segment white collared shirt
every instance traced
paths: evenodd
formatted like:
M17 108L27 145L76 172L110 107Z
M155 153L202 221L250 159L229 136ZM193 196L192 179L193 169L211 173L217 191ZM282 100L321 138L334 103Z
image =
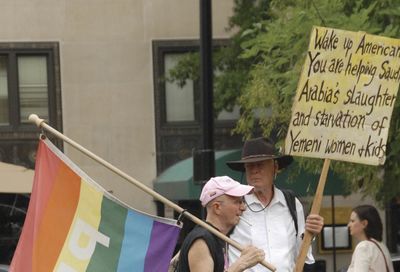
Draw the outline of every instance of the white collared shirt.
M296 207L298 222L298 235L296 238L296 232L293 220L283 194L280 190L274 187L274 195L269 205L263 210L263 206L254 194L245 196L246 201L252 210L261 212L253 212L247 207L242 216L245 220L240 220L230 237L239 243L243 246L249 245L253 245L265 251L266 261L277 267L277 272L292 272L295 266L297 256L301 246L301 236L305 228L305 224L303 208L300 202L296 198ZM229 248L229 260L231 264L239 258L240 252L231 246ZM245 271L253 272L270 271L262 265L259 264ZM306 263L314 263L314 259L310 247L306 259Z

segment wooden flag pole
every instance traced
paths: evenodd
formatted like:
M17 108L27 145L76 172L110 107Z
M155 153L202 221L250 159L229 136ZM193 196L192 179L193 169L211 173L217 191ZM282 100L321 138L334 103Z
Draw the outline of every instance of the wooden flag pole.
M243 246L223 234L200 219L185 210L173 202L164 197L148 187L101 158L64 135L58 131L47 124L35 114L31 114L29 117L29 121L36 124L40 128L44 129L72 146L89 157L101 164L110 170L128 181L140 189L153 197L164 204L169 206L179 213L183 214L187 218L206 229L218 237L231 245L240 251L243 251ZM259 263L263 265L272 271L276 271L276 268L271 264L264 260Z
M317 188L314 198L313 203L310 214L319 214L321 206L322 199L325 186L328 172L330 163L330 159L325 159L320 177ZM311 233L306 230L301 247L300 252L297 258L295 269L295 272L302 272L309 247L310 247L313 237Z

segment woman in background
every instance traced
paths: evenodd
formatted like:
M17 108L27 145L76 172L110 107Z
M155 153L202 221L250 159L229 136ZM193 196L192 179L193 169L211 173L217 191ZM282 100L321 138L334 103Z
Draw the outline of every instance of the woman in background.
M382 223L380 217L376 208L370 205L362 205L353 209L348 226L350 230L350 234L357 240L359 241L352 256L351 264L348 269L348 272L365 272L369 271L380 272L394 272L393 264L392 264L389 252L387 248L382 242Z

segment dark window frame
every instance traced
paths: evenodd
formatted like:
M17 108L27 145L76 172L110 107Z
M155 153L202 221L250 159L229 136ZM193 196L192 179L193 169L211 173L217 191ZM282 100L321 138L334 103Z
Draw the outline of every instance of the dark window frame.
M37 139L38 135L38 130L33 124L20 122L20 117L18 75L17 58L20 56L45 56L47 61L48 98L49 120L47 120L50 125L60 131L62 131L61 87L60 72L59 42L0 42L0 55L7 57L7 70L9 109L9 125L0 125L0 140L22 140Z
M194 112L195 120L193 121L185 121L167 122L166 117L166 93L163 75L165 75L165 67L164 58L166 54L183 53L195 52L199 50L199 42L196 40L155 40L153 43L153 59L154 73L153 77L154 81L154 101L156 112L158 127L177 127L181 126L186 127L195 127L199 125L198 116L198 111L195 106L195 114ZM195 93L196 91L196 83L194 83ZM195 94L193 99L196 99Z
M166 122L165 82L163 80L165 69L164 62L165 54L192 52L199 52L200 40L186 39L184 40L152 40L153 66L154 102L156 141L156 148L157 174L159 174L168 167L179 161L191 156L194 148L200 148L202 131L201 131L199 111L201 107L195 105L195 121L186 121ZM236 120L222 120L214 119L214 135L215 149L219 150L237 148L241 147L241 135L231 135L231 130L236 126ZM213 47L221 47L229 44L230 39L218 39L213 41ZM194 82L194 88L198 90L199 86L198 82Z
M199 82L194 82L194 99L193 103L194 107L194 121L176 121L168 122L166 119L166 92L163 77L165 74L165 67L164 58L166 54L199 52L199 47L200 45L199 40L189 39L184 40L153 40L152 44L153 54L153 60L154 98L154 102L156 114L156 122L158 127L163 128L177 128L181 127L192 128L196 128L200 123L200 105L195 105L200 103L200 91ZM216 119L214 124L218 127L232 126L237 120L218 120ZM213 42L213 47L217 48L218 47L225 46L229 43L229 39L215 39Z

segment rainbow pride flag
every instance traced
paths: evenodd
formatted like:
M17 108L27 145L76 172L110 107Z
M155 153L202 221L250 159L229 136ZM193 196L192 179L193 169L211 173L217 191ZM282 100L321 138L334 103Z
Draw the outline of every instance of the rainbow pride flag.
M49 271L66 272L83 271L106 272L119 271L140 271L157 272L167 271L180 230L175 220L155 217L134 210L121 202L107 192L92 180L48 140L40 140L37 156L33 189L27 215L21 236L10 267L10 271L19 272L44 272Z

